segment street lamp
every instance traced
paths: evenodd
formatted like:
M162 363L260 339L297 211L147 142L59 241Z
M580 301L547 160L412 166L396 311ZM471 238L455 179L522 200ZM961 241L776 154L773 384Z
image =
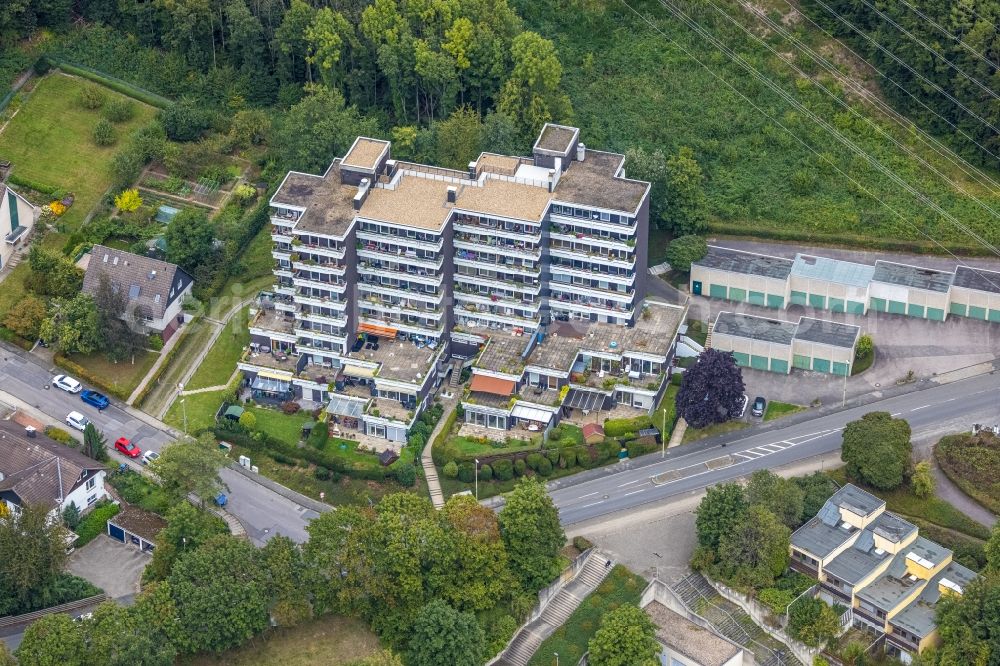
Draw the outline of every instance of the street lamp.
M475 498L478 503L478 478L480 461L477 459L475 459L476 472L475 475Z
M559 666L559 653L557 652L552 653L554 654L556 662L556 666Z
M178 395L182 407L183 419L183 429L186 435L187 433L187 425L186 408L185 399L183 396L184 383L178 383L177 386Z

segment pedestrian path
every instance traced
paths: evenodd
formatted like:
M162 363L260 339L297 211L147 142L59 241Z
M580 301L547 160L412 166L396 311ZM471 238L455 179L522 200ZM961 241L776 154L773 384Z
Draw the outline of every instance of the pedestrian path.
M445 500L438 475L432 457L432 451L433 443L449 421L449 417L457 406L459 398L456 391L452 398L441 400L444 408L441 417L429 437L421 454L421 462L430 497L435 509L440 509L444 506Z

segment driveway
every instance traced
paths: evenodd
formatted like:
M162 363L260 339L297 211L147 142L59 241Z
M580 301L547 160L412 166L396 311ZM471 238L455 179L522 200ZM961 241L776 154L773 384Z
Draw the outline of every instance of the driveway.
M68 571L87 580L104 591L107 596L114 599L119 599L133 596L139 592L142 572L151 559L151 555L139 552L136 548L111 539L106 534L102 534L83 547L76 550L69 556Z

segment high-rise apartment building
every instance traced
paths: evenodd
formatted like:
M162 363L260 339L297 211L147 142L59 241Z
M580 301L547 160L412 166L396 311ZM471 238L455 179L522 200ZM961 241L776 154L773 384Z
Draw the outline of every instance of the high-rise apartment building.
M526 357L554 321L584 330L591 324L623 332L650 318L643 305L647 267L649 184L624 177L624 156L586 149L576 128L546 124L528 158L484 153L464 171L393 160L390 142L361 137L321 175L289 172L270 202L276 285L259 299L250 325L252 346L240 365L249 388L260 398L294 399L326 406L339 428L401 443L452 356L472 360L495 339L520 339ZM669 316L673 329L659 332L671 348L679 320ZM656 353L657 368L668 362L664 354Z

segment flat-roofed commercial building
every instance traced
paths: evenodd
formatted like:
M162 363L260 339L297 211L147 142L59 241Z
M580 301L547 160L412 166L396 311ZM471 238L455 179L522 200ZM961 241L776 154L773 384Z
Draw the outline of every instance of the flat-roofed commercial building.
M690 277L690 288L692 294L780 309L785 308L789 300L789 278L793 265L792 260L713 246L709 246L707 254L699 261L692 263Z
M949 295L954 273L877 260L869 289L869 306L872 310L940 321L944 320L949 310Z
M868 288L874 272L873 266L809 255L797 254L790 273L790 304L853 314L865 314L868 302Z
M794 368L844 376L850 375L854 356L854 348L860 333L859 327L831 321L802 317L797 323L788 321L729 312L720 312L717 316L712 333L712 348L732 352L738 364L743 367L787 374Z

